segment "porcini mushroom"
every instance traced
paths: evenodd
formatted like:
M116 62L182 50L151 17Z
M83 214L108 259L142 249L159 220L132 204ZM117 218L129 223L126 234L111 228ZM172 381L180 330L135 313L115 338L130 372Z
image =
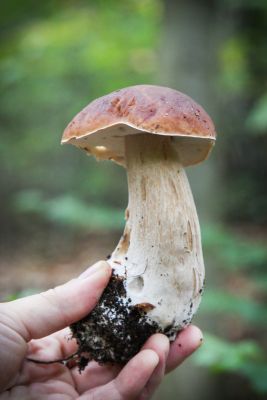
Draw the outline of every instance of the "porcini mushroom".
M122 237L108 261L113 269L113 276L99 303L94 311L84 319L72 325L71 329L79 345L80 353L84 353L98 361L124 362L131 358L140 348L146 339L154 332L164 332L172 341L180 330L189 324L200 303L204 279L204 268L200 230L197 213L184 167L198 163L206 159L215 141L215 130L211 119L203 109L189 97L171 88L148 85L139 85L119 90L93 101L76 116L64 131L62 143L70 143L101 159L112 160L128 169L129 202L126 211L126 226Z

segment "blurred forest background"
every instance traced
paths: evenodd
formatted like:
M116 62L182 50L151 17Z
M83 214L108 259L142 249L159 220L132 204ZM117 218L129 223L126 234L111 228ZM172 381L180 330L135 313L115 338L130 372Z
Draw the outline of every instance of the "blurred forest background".
M127 187L125 170L108 162L99 163L71 146L59 146L63 129L75 114L91 100L121 87L142 83L166 85L185 92L201 104L214 119L218 134L217 144L210 158L205 164L187 169L199 213L207 271L206 288L199 314L194 320L205 332L205 342L201 349L177 371L168 376L154 399L231 399L254 400L267 398L267 245L267 4L265 0L65 0L48 0L43 2L11 0L1 3L0 26L0 85L1 89L0 192L1 255L0 264L0 296L3 301L51 287L76 275L91 263L106 256L115 246L124 224L123 211L127 204Z

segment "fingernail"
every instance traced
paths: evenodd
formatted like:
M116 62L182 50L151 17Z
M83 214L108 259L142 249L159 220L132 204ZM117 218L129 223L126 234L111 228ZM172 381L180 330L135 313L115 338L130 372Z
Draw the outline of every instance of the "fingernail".
M164 335L162 335L163 337L161 339L161 344L163 351L164 349L165 360L167 359L170 349L170 342L168 338Z
M107 263L103 261L100 261L98 262L92 266L91 266L81 274L78 278L79 279L84 279L103 269L103 270L107 268Z
M145 350L142 351L147 352L146 357L147 361L149 361L152 367L153 368L155 369L159 363L159 358L158 354L154 351L149 349Z
M144 346L144 348L155 348L159 349L159 351L163 353L166 359L169 353L170 348L170 344L169 340L164 334L158 333L150 337Z

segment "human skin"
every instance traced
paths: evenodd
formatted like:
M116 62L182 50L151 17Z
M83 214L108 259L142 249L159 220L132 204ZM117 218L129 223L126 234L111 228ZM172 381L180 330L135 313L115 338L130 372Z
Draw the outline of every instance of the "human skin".
M182 331L178 336L175 341L170 344L166 336L157 333L149 338L139 353L124 366L114 365L100 365L93 361L88 366L81 375L76 367L70 368L58 363L46 365L29 362L26 358L48 361L67 357L77 350L77 343L73 340L67 340L70 336L69 325L82 318L94 308L110 278L111 269L108 263L100 261L84 272L80 277L46 292L14 301L0 304L0 400L8 399L17 400L63 400L67 399L94 400L129 400L134 399L145 400L150 398L160 383L165 373L170 372L178 366L202 344L202 332L196 327L191 325Z

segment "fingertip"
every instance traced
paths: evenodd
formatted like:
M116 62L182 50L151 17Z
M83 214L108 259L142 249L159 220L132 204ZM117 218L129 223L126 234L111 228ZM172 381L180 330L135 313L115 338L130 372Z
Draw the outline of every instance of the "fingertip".
M120 394L122 398L136 398L142 391L149 380L160 361L158 354L154 350L148 349L142 350L136 355L126 364L117 377L113 382L113 385L117 390Z
M89 277L100 270L105 270L110 277L111 272L111 268L109 264L105 261L104 260L100 260L85 270L78 278L79 279L84 279Z
M100 261L99 262L100 268L102 268L105 272L107 278L110 279L112 273L112 269L109 263L103 260L102 260Z
M111 272L111 268L106 262L100 263L95 267L93 272L82 278L76 279L73 281L69 287L70 294L72 295L72 303L79 307L80 311L85 313L89 313L93 308L98 301L107 285L110 278Z
M200 347L203 342L203 335L200 329L194 325L190 325L185 328L178 334L176 339L171 345L169 355L167 361L167 366L166 371L169 372L178 366L188 357L195 351Z
M190 325L184 329L180 334L177 339L179 340L179 339L183 342L184 342L188 350L191 353L201 346L203 342L203 335L202 331L196 326L194 325Z
M165 358L166 358L169 352L170 347L170 343L169 340L166 335L159 333L153 335L148 339L143 347L143 349L150 349L154 351L159 355L164 354Z
M139 360L144 363L146 368L151 370L151 372L156 368L159 362L159 357L157 353L153 350L149 349L144 349L139 353L139 357L142 357L142 360Z
M168 348L169 346L169 342L170 344L169 340L166 335L165 335L161 333L157 333L155 334L148 339L151 340L152 340L156 342L162 346L163 347Z
M85 283L90 282L91 285L95 282L97 285L100 284L100 286L106 285L108 281L110 278L111 273L111 269L109 265L105 263L103 264L100 263L94 270L94 271L83 277L78 279L84 281Z

